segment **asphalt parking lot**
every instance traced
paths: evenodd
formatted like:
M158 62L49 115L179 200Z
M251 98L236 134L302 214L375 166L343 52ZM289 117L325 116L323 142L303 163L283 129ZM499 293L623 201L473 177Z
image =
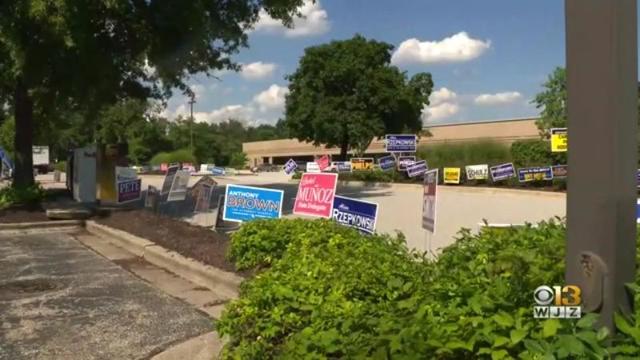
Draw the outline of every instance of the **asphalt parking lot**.
M14 360L33 359L146 359L172 345L211 331L213 327L211 319L188 304L173 298L156 289L104 258L83 246L70 235L62 233L45 233L28 235L0 235L0 359Z

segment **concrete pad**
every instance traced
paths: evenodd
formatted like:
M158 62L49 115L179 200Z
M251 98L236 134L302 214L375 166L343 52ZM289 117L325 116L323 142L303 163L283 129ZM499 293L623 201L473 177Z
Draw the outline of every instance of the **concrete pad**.
M18 236L0 235L0 359L131 359L148 358L175 344L212 331L213 325L211 319L187 304L157 290L106 259L90 251L66 234L53 233Z
M219 354L223 346L223 342L215 332L211 332L189 340L183 343L177 345L153 357L152 360L183 360L187 359L192 360L212 360L212 354Z

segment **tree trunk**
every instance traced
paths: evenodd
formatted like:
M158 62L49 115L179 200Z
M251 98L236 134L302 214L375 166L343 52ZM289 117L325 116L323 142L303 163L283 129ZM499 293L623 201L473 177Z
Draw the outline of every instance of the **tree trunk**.
M15 85L14 102L15 128L14 144L15 152L15 167L13 177L13 187L17 188L29 186L34 184L34 178L32 152L33 132L33 102L29 95L28 90L23 82L22 78L18 78Z
M349 148L349 141L348 128L346 122L342 124L342 129L343 131L342 136L342 140L340 146L340 150L339 161L346 161L347 159L348 152Z

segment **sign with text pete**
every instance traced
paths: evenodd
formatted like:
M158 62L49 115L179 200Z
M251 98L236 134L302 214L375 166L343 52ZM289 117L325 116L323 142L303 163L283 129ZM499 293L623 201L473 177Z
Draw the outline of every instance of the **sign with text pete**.
M338 223L346 226L355 228L366 233L373 234L375 230L376 221L378 209L378 204L374 203L350 198L339 196L335 196L333 204L333 209L332 218Z
M337 182L338 175L334 173L304 173L301 178L293 210L294 214L328 218L331 218L333 204Z
M229 184L226 187L223 217L223 221L241 222L261 218L281 218L283 197L284 191L278 190Z

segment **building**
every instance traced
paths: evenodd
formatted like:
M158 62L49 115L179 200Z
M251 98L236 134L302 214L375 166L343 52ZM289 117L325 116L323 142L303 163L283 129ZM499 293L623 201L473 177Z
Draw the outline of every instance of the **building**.
M429 146L446 143L461 143L482 140L488 140L509 145L514 141L539 138L539 132L535 124L536 118L519 118L515 119L460 123L426 126L433 136L428 137L422 136L419 141L420 146ZM264 163L281 165L291 158L297 161L313 161L314 157L326 154L337 155L341 152L339 148L325 148L321 146L315 146L311 143L301 142L296 139L282 139L276 140L251 142L243 143L243 151L247 156L250 166L256 166ZM365 154L373 156L385 154L384 140L374 139Z

